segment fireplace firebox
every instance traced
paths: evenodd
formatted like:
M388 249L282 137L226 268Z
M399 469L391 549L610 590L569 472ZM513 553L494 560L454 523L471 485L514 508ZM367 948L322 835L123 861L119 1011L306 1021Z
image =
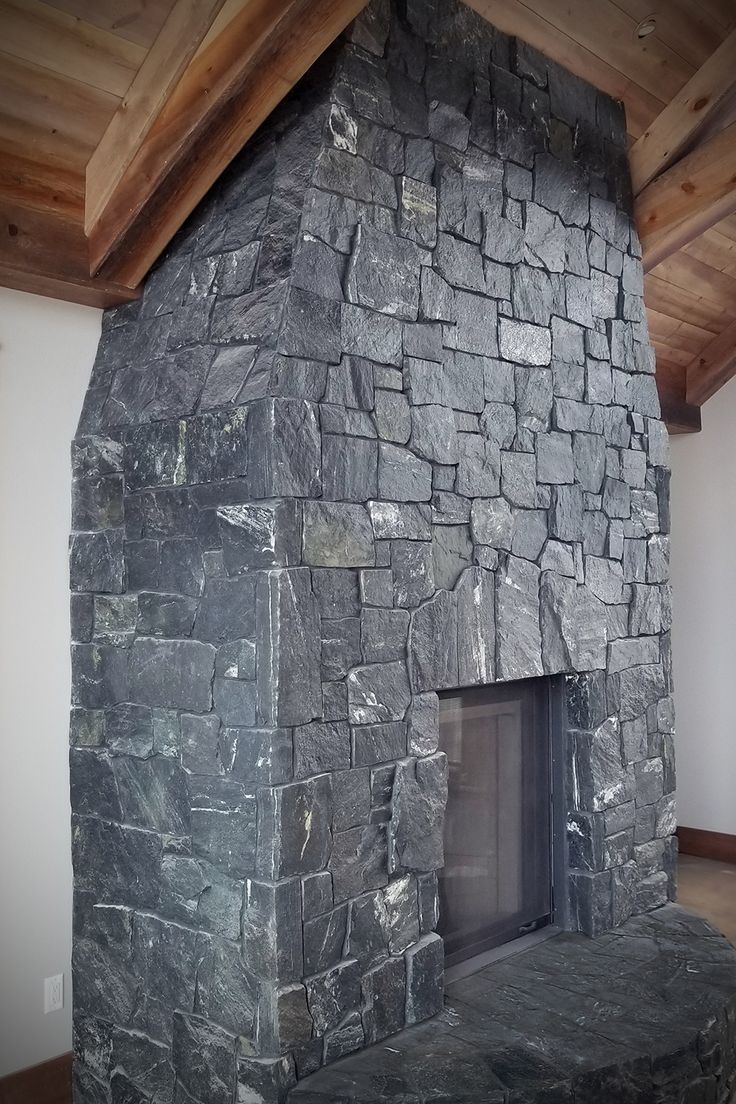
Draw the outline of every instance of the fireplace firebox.
M445 942L446 963L450 966L549 925L554 919L554 785L556 689L552 680L540 678L446 692L440 698L440 744L447 756L449 771L448 800L445 821L445 864L439 879L441 932Z

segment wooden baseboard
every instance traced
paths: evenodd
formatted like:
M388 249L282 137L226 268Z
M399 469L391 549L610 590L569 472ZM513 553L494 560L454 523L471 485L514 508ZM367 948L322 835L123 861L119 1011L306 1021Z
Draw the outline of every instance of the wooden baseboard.
M38 1065L16 1072L0 1079L0 1104L71 1104L72 1096L71 1070L72 1066L72 1053L67 1053Z
M680 853L693 856L710 859L720 862L736 864L736 835L678 826L677 833Z

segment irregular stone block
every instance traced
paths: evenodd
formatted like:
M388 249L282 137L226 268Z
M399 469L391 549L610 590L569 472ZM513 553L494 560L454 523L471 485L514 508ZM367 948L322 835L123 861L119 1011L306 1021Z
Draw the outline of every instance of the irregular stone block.
M331 776L324 774L308 780L296 782L269 790L260 790L259 797L258 867L264 876L276 880L294 875L315 872L325 867L330 853L332 812Z
M349 716L353 724L371 724L403 719L411 699L405 662L392 662L383 664L374 664L356 668L350 672L347 679Z
M255 976L283 985L300 979L303 971L301 905L300 883L298 879L291 879L274 884L253 879L247 879L242 905L241 923L244 960Z
M407 1026L418 1023L435 1015L442 1009L444 992L444 952L442 939L433 932L422 937L420 941L406 952L406 980L407 984L406 1021Z
M356 501L363 501L374 497L377 492L378 451L376 441L358 437L323 435L323 494L325 499Z
M333 801L334 807L333 830L340 831L368 823L370 811L370 776L367 768L337 771L333 777Z
M456 588L458 628L458 680L460 685L486 684L495 680L495 579L492 573L477 567L466 570L461 576Z
M188 835L190 829L189 794L184 773L177 760L164 756L154 756L149 759L139 759L119 756L114 759L113 768L122 814L121 818L125 823L148 829L179 836Z
M70 583L72 590L102 593L121 593L124 589L123 533L121 528L96 532L80 532L72 534L70 542Z
M416 607L425 599L430 597L435 591L434 573L431 542L403 540L391 542L391 563L393 578L394 601L396 606L410 608Z
M344 618L337 620L324 621L322 628L322 642L321 661L323 681L343 679L351 668L360 664L362 660L360 618Z
M403 659L405 655L409 623L409 614L403 610L375 609L367 608L361 612L360 626L361 642L365 663L384 663Z
M266 503L254 503L220 507L217 512L218 523L222 543L225 566L229 575L240 574L252 568L290 566L298 563L301 550L301 518L298 504L291 499Z
M260 723L274 727L306 723L321 715L322 704L320 669L321 646L318 612L310 581L310 572L303 568L288 568L270 571L259 579L257 594L256 636L257 652L258 714Z
M95 818L79 817L72 822L72 854L76 887L82 892L95 893L97 902L124 903L129 907L156 908L159 899L162 846L160 835L144 830L122 826Z
M96 709L110 707L126 701L130 697L129 652L125 649L102 644L74 644L71 649L72 669L72 703L87 709Z
M378 390L375 395L375 419L378 436L384 440L404 446L410 438L412 425L408 399L404 394L399 392Z
M459 460L458 442L455 421L452 411L443 406L427 405L413 408L411 412L412 431L411 444L413 450L426 459L445 464L454 464Z
M436 588L452 589L463 571L471 565L473 550L467 525L443 525L436 528L432 546L433 568Z
M532 677L542 673L542 644L540 627L539 570L534 564L509 555L505 570L500 571L498 579L496 605L497 643L497 677L505 679Z
M389 761L402 757L406 752L406 726L398 721L389 723L353 726L353 759L356 766L366 766Z
M235 1089L236 1067L236 1037L201 1017L174 1012L173 1019L173 1043L171 1057L179 1078L192 1097L210 1101L214 1104L230 1104Z
M426 502L430 500L432 492L432 469L428 462L417 457L411 451L383 441L379 445L378 474L378 487L380 498L402 502Z
M430 512L427 506L390 502L378 502L372 501L367 504L376 540L430 541L431 536Z
M250 407L248 415L248 461L249 483L252 495L257 498L315 497L321 493L321 442L315 404L303 400L290 398L261 399Z
M130 671L131 692L137 701L146 705L204 713L212 706L211 685L214 671L215 651L214 646L196 641L140 638L134 641L131 654Z
M338 903L360 895L366 891L383 887L388 883L388 852L386 824L372 824L335 833L328 867L332 875L335 899Z
M551 360L551 335L548 329L521 322L517 322L501 317L499 325L499 345L500 355L505 359L514 363L532 365L548 365Z
M439 700L436 693L431 692L420 694L414 694L412 701L409 719L409 738L408 751L410 755L422 756L431 754L437 750L439 742Z
M477 434L461 433L458 437L458 462L456 487L457 493L469 498L482 497L492 497L498 494L500 489L500 448L491 440Z
M412 613L409 636L409 652L412 689L417 692L458 686L457 605L455 596L446 591L441 590Z
M544 571L541 578L541 624L544 664L548 673L602 669L606 667L606 626L603 605L587 587L577 585L574 579L562 577L556 573Z
M444 863L443 836L444 812L447 799L447 761L444 753L438 753L428 758L417 760L407 760L397 765L394 787L390 833L390 861L393 872L405 870L423 872L441 868Z
M348 299L359 306L376 310L396 318L417 319L419 302L419 275L422 253L414 243L374 229L359 223L347 274L346 293Z
M252 639L255 631L256 579L252 573L236 578L208 578L195 622L194 633L200 640L219 645L245 638Z
M316 722L296 727L294 731L294 769L296 778L303 778L331 771L347 769L350 765L351 743L349 725L344 722Z
M406 966L403 958L390 958L364 975L362 982L362 988L364 1007L363 1016L367 1045L378 1042L402 1029L405 1021L406 983Z

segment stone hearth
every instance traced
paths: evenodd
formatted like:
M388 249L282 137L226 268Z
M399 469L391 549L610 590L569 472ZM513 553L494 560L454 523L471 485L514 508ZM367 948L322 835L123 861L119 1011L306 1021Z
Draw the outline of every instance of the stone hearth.
M280 1102L297 1079L442 1010L444 947L436 931L447 773L438 742L438 691L549 675L563 682L563 873L556 886L555 922L594 937L672 898L676 855L670 652L668 457L647 331L620 106L485 22L456 0L375 2L285 102L211 191L149 278L140 302L108 312L73 452L71 777L75 890L74 977L76 1104Z
M736 1093L736 951L708 923L671 904L645 916L630 920L610 934L591 940L564 934L448 986L445 1009L437 1019L339 1063L306 1080L289 1095L294 1104L426 1104L574 1104L729 1104Z

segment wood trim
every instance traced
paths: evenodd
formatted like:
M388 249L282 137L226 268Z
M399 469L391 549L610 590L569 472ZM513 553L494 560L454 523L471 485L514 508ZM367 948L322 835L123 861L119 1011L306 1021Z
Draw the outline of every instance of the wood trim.
M91 270L132 288L137 285L184 221L239 150L306 71L364 6L364 0L250 0L224 31L193 59L132 161L90 237Z
M736 372L736 321L734 321L716 337L697 355L693 358L686 370L687 401L701 405L725 384Z
M66 217L63 213L21 204L0 192L0 285L20 290L98 307L105 307L122 303L138 297L140 292L105 279L89 278L88 248L80 218Z
M702 427L700 409L697 405L689 404L672 386L658 382L658 386L662 419L665 423L670 434L676 434L700 432Z
M722 863L736 864L736 835L678 826L677 831L679 853L713 860Z
M642 250L645 273L719 221L736 210L736 122L729 127L697 148L647 186L636 199L635 213Z
M45 1062L9 1075L0 1079L0 1104L71 1104L72 1098L71 1072L72 1068L72 1053L70 1052Z
M100 218L104 208L172 91L221 8L224 0L177 0L174 5L127 92L109 123L87 166L86 189L85 231L88 235Z
M634 194L638 195L646 185L668 167L713 117L728 98L736 85L736 30L734 30L674 97L630 150L629 157Z

